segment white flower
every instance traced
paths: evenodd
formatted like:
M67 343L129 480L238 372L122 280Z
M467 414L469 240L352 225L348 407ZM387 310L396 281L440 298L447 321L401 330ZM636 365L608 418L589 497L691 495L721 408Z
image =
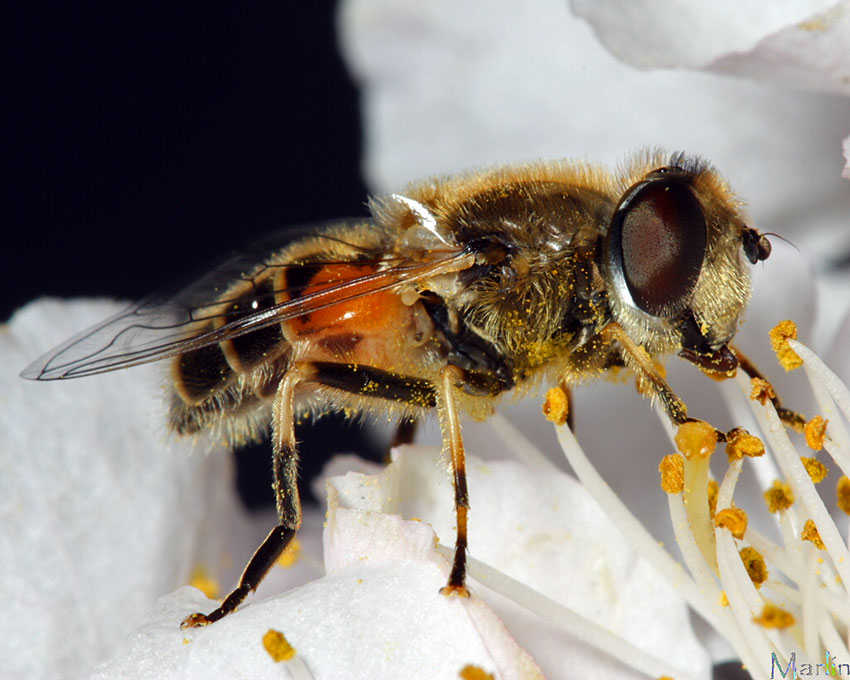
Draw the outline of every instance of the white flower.
M577 391L578 438L618 493L612 497L596 479L588 483L615 519L606 519L582 489L520 444L525 463L470 461L472 600L462 601L437 595L446 571L443 549L433 549L432 525L442 544L451 546L453 535L448 483L427 446L404 450L384 473L331 479L324 557L327 575L291 591L290 585L317 575L304 558L300 575L277 568L240 610L211 627L185 632L177 626L184 615L214 606L195 590L183 589L154 601L188 580L194 566L204 564L226 589L242 564L221 568L222 555L240 564L274 520L253 523L235 506L225 457L202 442L190 447L165 435L156 374L142 368L65 384L24 384L16 372L42 350L107 313L106 306L41 304L24 310L2 336L4 423L0 436L0 594L4 603L0 655L10 677L196 677L456 677L466 663L501 677L673 674L677 677L709 677L709 659L692 634L682 597L733 638L727 646L698 629L715 659L745 659L753 675L768 672L771 646L787 659L789 639L748 624L745 607L757 602L730 551L734 540L717 529L718 575L705 569L680 522L678 532L693 578L660 553L656 540L670 523L654 467L672 447L629 386L602 384ZM635 70L612 59L562 3L348 1L342 6L342 35L348 58L363 87L367 129L366 171L375 190L389 192L416 178L495 162L565 157L617 164L634 148L660 146L700 153L719 167L749 204L755 226L788 236L818 264L842 244L850 208L839 142L850 133L850 109L846 98L787 89L781 82L842 93L849 62L835 31L846 25L848 2L822 3L789 18L773 3L732 3L746 12L684 22L680 12L651 13L652 4L593 3L593 30L634 64L698 67L771 79L769 84L704 72ZM827 350L850 297L842 277L818 278L830 307L817 324L803 300L815 297L806 258L774 241L774 255L755 271L755 298L738 344L775 378L767 360L765 328L790 315L820 350ZM824 584L792 561L815 550L788 531L769 545L768 564L790 577L764 586L801 616L797 626L800 663L822 644L841 651L836 615L812 590ZM687 369L673 369L670 380L695 415L732 427L721 400ZM517 438L498 423L464 426L469 453L505 452ZM508 408L509 416L550 458L558 449L535 404ZM802 478L789 471L805 500L782 520L794 529L813 512L821 535L832 532ZM270 628L282 632L297 651L293 660L276 663L261 641ZM776 380L780 394L794 408L806 392L802 385ZM321 516L305 517L304 552L319 539ZM711 595L733 586L732 614ZM749 512L757 503L740 488L733 497ZM621 499L654 534L624 518ZM791 461L782 437L767 443ZM839 454L848 447L838 432L830 444ZM833 534L826 549L838 560L842 554ZM835 362L846 367L846 351L839 345ZM635 17L645 20L653 32L639 31ZM803 42L794 27L809 26ZM825 53L835 58L819 73Z

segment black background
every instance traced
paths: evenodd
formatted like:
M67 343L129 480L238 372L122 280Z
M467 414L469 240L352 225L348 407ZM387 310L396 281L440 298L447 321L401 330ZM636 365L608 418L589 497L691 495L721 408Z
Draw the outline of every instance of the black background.
M4 100L2 206L3 243L0 266L3 293L0 319L6 320L16 308L39 296L105 296L133 301L278 227L364 213L366 191L360 178L360 127L357 93L336 46L333 2L271 2L262 4L175 6L101 4L82 7L24 4L5 12L3 35ZM268 444L238 453L240 490L250 505L270 502ZM326 422L311 434L299 430L306 476L324 462L324 452L338 435L338 423ZM351 449L354 434L345 434L346 449Z

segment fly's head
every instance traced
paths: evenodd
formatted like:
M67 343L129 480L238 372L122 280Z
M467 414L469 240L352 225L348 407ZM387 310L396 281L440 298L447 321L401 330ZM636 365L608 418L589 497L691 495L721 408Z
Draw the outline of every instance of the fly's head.
M606 236L604 261L612 318L619 323L630 337L653 354L675 352L709 372L730 374L737 366L737 360L727 346L736 332L740 315L750 298L750 266L770 255L770 244L765 236L747 226L738 200L715 170L700 160L677 155L664 165L651 164L647 171L634 176L619 201Z

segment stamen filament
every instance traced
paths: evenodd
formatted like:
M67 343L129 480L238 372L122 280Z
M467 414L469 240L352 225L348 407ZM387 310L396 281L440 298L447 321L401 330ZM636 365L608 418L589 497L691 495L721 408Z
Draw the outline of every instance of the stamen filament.
M467 566L469 575L487 587L555 625L575 638L615 658L627 666L655 677L667 676L691 680L697 679L665 661L633 645L617 634L603 627L485 563L468 556ZM436 550L451 563L454 553L453 548L439 543Z
M714 574L701 553L692 534L688 529L689 525L685 508L681 494L668 494L668 505L677 544L688 568L702 592L703 597L713 608L714 619L719 623L712 623L717 630L723 630L726 638L740 658L743 664L749 668L757 667L757 654L749 645L749 641L742 633L730 608L721 605L722 593Z
M796 497L800 499L817 526L831 559L843 582L845 591L850 583L850 554L833 521L805 468L789 439L787 433L772 404L768 403L763 406L754 403L753 408L764 421L763 429L772 446L780 466L785 472Z
M741 561L731 536L725 530L717 529L717 557L720 580L724 584L729 606L740 634L735 636L745 640L755 659L769 659L774 651L777 657L785 661L785 655L772 644L765 635L765 631L754 624L753 617L761 608L760 604L755 610L748 605L743 590L745 584L753 587ZM756 677L767 677L763 669L764 663L747 663L748 671ZM730 641L731 635L725 634L726 638Z
M682 496L688 519L690 530L703 557L713 571L717 572L713 529L709 512L708 492L709 472L709 459L689 459L685 456L685 489Z
M806 363L804 368L820 411L829 422L827 429L827 437L824 442L824 447L845 475L850 468L850 436L835 402L828 390L818 377L818 372Z
M696 583L669 554L664 550L639 521L626 507L617 495L603 479L587 458L567 426L555 426L558 440L575 474L612 522L618 526L624 535L628 537L635 551L650 562L669 583L673 584L691 606L707 620L715 626L716 616L705 604Z
M718 491L717 504L718 511L733 505L733 495L742 469L743 459L737 459L731 463L727 469Z

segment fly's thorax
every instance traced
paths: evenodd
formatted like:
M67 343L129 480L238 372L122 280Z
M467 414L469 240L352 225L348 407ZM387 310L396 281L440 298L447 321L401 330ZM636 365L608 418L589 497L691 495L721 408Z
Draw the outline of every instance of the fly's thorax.
M442 308L440 315L434 314L436 329L453 344L457 338L463 337L462 345L472 345L476 355L484 354L491 358L479 367L495 374L504 373L503 367L510 366L510 379L503 383L518 384L537 375L553 362L563 363L564 357L598 331L608 318L604 284L597 262L600 239L598 232L589 231L559 251L528 249L501 246L500 254L494 256L491 252L500 249L490 241L482 242L481 249L490 248L491 254L483 262L453 275L451 283L430 287L423 295L430 297L436 292ZM444 317L453 322L442 322Z
M583 334L586 326L600 323L605 316L604 289L598 266L602 235L615 206L611 194L615 181L607 174L580 164L549 163L504 168L412 185L401 193L374 200L372 206L377 221L397 233L397 250L414 259L420 249L452 247L476 254L476 264L462 271L424 281L419 290L436 294L482 337L487 339L519 365L539 366Z
M369 204L377 225L394 235L396 253L415 260L420 253L447 248L463 248L473 241L484 238L511 244L519 248L558 250L564 247L576 230L589 224L602 224L613 208L612 194L616 186L615 177L601 169L581 164L562 162L549 162L505 166L410 184L400 192L372 199Z

